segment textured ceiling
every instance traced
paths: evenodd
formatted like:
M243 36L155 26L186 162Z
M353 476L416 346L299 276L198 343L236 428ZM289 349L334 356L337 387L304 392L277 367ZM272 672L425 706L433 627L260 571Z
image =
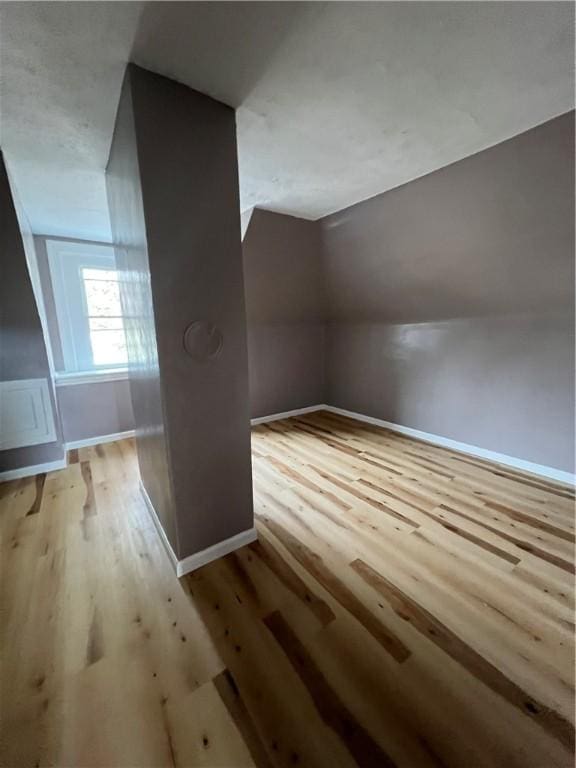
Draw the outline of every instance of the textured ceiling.
M2 4L1 45L2 84L1 99L1 145L34 231L98 239L110 237L104 174L124 66L129 59L187 84L237 107L241 196L242 210L257 206L314 219L418 177L533 127L573 107L573 4L552 2L256 3L27 2Z

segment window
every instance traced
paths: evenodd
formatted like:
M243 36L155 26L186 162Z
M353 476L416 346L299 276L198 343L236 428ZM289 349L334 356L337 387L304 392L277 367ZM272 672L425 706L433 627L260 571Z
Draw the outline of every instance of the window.
M116 270L108 270L82 267L82 276L88 321L93 362L94 366L105 365L126 365L126 347L120 301L118 277Z
M119 277L116 267L114 251L111 246L52 240L47 240L46 244L54 294L64 369L65 373L88 372L98 370L125 369L127 365L127 355L119 287Z

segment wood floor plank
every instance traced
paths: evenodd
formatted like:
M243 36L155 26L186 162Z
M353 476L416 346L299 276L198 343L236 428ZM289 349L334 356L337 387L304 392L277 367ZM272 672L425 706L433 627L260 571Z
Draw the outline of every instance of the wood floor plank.
M258 768L271 768L273 764L270 760L249 712L243 701L235 681L229 670L225 670L214 679L214 684L223 702L238 728Z
M574 494L571 488L331 413L315 412L252 429L254 496L258 541L178 581L140 493L134 439L71 450L67 469L0 485L1 720L0 763L9 767L71 765L96 768L166 766L293 768L397 766L401 768L571 768L574 760Z
M282 557L265 536L261 535L257 541L249 546L252 551L280 580L290 590L314 613L322 626L329 624L335 617L331 607L321 598L316 596L313 591L306 584L286 563Z
M337 734L347 747L359 766L380 766L384 768L395 768L394 762L363 727L358 723L330 687L326 679L318 669L302 644L295 635L280 613L276 611L266 617L265 624L277 640L310 693L318 710L325 721Z
M513 544L520 549L546 561L551 564L571 574L576 574L574 562L569 562L565 559L554 554L521 538L511 535L500 530L494 526L481 521L479 524L487 530L507 541ZM473 518L460 510L441 504L440 509L447 511L466 519L476 522Z
M27 516L38 514L41 506L44 487L46 479L46 473L42 473L35 476L35 481L36 491L33 503L27 513L26 512Z
M576 540L575 534L571 532L529 515L505 505L495 502L488 502L485 508L499 512L519 522L522 522L529 526L558 537L574 544Z
M225 559L202 569L188 578L192 597L207 625L211 630L214 641L235 683L237 693L250 716L254 732L273 766L287 766L300 763L321 768L327 759L337 766L348 766L353 764L336 737L326 738L327 728L310 700L298 677L290 671L290 664L260 618L260 605L251 592L242 592L235 583L229 560Z
M572 750L574 749L574 729L571 723L557 713L529 696L486 659L465 643L447 627L440 622L428 611L420 606L392 583L361 560L357 559L351 563L351 567L389 602L397 614L461 664L485 684L501 695L522 711L532 717L546 730Z
M372 614L346 585L343 581L334 575L318 555L312 551L276 521L264 516L258 516L264 523L284 544L296 560L339 602L382 646L397 662L401 663L409 657L410 652L396 636L391 632Z

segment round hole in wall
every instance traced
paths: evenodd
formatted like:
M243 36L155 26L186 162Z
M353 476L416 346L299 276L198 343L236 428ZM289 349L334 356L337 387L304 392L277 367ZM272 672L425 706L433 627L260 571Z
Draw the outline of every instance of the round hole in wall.
M189 324L184 333L184 348L188 355L197 362L207 362L218 357L221 351L223 344L223 337L221 331L214 325L208 321L198 320Z

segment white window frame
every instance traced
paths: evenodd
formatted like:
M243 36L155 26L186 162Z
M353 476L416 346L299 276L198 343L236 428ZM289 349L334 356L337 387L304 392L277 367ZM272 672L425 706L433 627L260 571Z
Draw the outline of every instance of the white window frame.
M92 353L89 328L87 317L85 293L81 273L83 268L117 270L114 248L105 244L85 243L46 239L46 247L56 309L56 313L61 342L64 371L59 375L63 377L81 374L93 374L126 371L128 366L119 367L117 363L106 365L94 365L92 361Z

